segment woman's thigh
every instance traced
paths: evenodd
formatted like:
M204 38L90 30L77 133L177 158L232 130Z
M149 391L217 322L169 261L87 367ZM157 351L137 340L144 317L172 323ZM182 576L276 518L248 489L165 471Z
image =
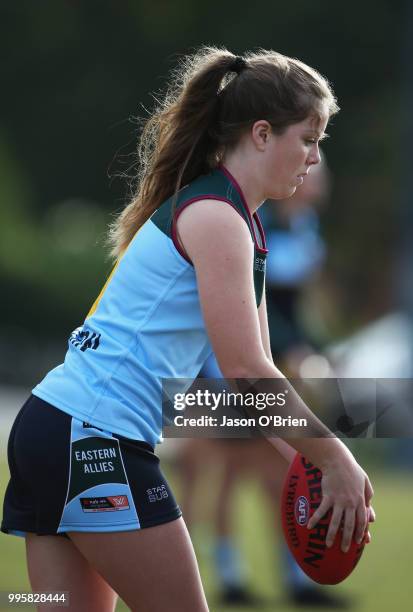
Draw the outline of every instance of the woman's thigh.
M33 591L63 591L68 592L69 600L69 608L64 608L78 612L113 612L116 605L117 595L107 583L89 563L69 539L58 536L39 536L29 532L26 536L26 549L29 577ZM48 611L54 609L49 606L43 608ZM62 610L60 606L55 610ZM42 605L37 609L42 610Z
M104 533L68 532L70 538L84 557L97 570L133 611L156 612L208 612L208 610L195 555L184 520L180 518L160 525L133 531Z

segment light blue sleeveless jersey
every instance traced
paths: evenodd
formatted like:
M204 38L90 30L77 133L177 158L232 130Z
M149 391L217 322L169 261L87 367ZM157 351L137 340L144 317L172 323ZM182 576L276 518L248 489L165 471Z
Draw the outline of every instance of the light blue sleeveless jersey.
M84 324L71 334L64 363L53 369L33 390L33 394L76 418L111 432L155 445L161 440L162 420L162 378L194 379L211 353L211 348L202 317L194 268L187 259L176 240L175 229L177 216L188 205L197 200L211 198L230 203L244 218L248 225L255 248L253 267L257 306L260 302L265 271L265 239L257 213L251 217L238 185L225 169L220 168L207 175L201 176L179 192L175 210L170 197L139 230L118 262Z

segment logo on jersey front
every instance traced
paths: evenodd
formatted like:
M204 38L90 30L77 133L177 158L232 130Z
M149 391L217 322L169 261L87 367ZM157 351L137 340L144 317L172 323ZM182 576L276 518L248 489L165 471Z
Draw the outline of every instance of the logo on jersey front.
M100 343L101 334L94 332L84 330L83 327L77 327L71 334L69 338L69 342L74 346L79 349L83 352L89 349L96 350Z
M266 260L266 259L259 256L256 256L254 260L254 271L261 272L265 272Z

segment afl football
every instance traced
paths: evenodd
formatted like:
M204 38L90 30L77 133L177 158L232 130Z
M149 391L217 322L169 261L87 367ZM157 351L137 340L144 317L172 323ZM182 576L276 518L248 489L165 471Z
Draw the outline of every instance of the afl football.
M341 528L339 529L332 547L328 548L325 543L332 512L331 509L311 530L307 528L307 523L320 504L322 497L321 480L322 472L298 452L291 464L284 484L281 501L281 512L283 531L289 548L301 569L313 580L321 584L336 584L346 579L356 566L363 552L366 537L358 545L353 538L348 552L344 553L341 549Z

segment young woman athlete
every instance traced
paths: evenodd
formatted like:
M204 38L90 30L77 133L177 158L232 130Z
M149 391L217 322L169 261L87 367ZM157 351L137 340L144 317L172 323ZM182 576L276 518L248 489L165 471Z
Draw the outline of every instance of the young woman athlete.
M132 610L198 612L208 610L191 542L173 495L160 470L154 450L161 433L161 378L195 378L213 348L225 378L279 379L284 377L271 360L264 287L266 247L257 209L267 199L284 199L293 194L313 165L320 162L318 146L329 119L339 109L329 85L319 73L299 61L269 50L238 57L222 49L205 48L188 58L163 103L145 125L140 142L141 171L135 196L112 226L110 237L117 264L82 326L71 334L64 363L48 373L19 412L10 434L8 454L11 476L5 498L2 531L26 537L28 570L33 591L69 591L72 610L113 611L118 593ZM347 550L353 536L360 541L366 531L372 490L368 477L346 447L323 427L295 393L290 394L289 412L306 419L321 438L289 439L286 448L299 450L323 470L323 501L311 520L314 525L331 507L333 511L326 544L332 543L343 518L343 550Z

